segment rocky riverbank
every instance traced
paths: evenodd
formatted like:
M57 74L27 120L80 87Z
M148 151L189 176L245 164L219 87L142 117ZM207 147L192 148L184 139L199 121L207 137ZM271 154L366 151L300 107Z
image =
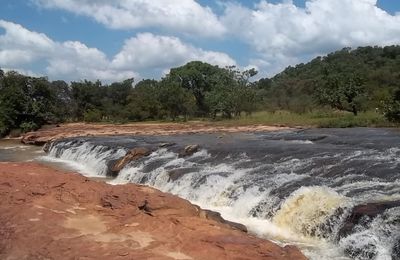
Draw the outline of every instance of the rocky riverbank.
M224 221L218 214L203 210L187 201L151 188L134 184L114 186L94 181L77 174L60 172L48 167L33 163L0 163L0 259L7 259L306 259L298 249L291 246L281 247L271 242L247 234L241 225Z
M43 128L38 131L28 133L22 136L21 141L26 144L43 145L49 141L70 137L87 136L100 136L123 135L170 135L187 133L191 134L200 133L225 133L248 132L263 132L290 129L290 128L282 126L269 126L261 125L239 126L220 126L203 123L188 123L184 124L174 123L144 123L117 125L107 124L97 124L75 123L63 124L55 126Z

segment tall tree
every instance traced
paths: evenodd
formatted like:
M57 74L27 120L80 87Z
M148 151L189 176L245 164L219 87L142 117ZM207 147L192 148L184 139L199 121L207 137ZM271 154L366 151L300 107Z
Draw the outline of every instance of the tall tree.
M339 110L351 112L355 115L357 115L361 107L361 98L364 93L364 84L362 78L354 74L350 75L336 74L331 75L327 75L324 79L322 85L316 88L316 97L320 104L325 105L330 105L331 107Z
M196 100L196 104L198 109L198 114L203 116L208 114L209 109L205 102L205 96L207 92L212 90L217 84L221 79L219 77L227 72L217 66L210 65L210 64L198 61L194 61L186 64L186 65L176 68L171 69L170 73L167 75L166 80L169 82L182 87L192 92Z
M400 123L400 88L394 92L393 97L386 102L385 103L385 116L389 121L394 122Z

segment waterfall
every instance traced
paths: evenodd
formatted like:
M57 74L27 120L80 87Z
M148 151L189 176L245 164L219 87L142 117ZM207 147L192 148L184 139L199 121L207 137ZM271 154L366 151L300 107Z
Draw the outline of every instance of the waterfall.
M118 140L111 145L100 139L77 139L54 142L46 159L71 163L83 174L90 176L106 176L111 164L124 156L129 149L147 142L152 144L153 149L150 155L130 163L121 170L116 178L108 181L112 184L137 183L149 185L179 196L205 208L218 211L227 219L245 224L251 232L282 244L293 243L299 246L307 256L314 259L392 259L400 246L400 207L395 207L387 210L372 220L361 223L355 227L352 233L344 237L339 237L338 233L354 206L373 201L400 200L400 179L395 177L398 172L400 149L393 147L382 149L333 149L332 152L320 151L306 157L294 156L292 150L278 158L274 153L260 145L261 152L257 150L256 156L252 153L216 149L201 149L191 156L183 157L179 155L179 148L159 148L152 139L133 144L129 147ZM308 141L295 142L290 139L289 148L304 149L315 144ZM384 172L386 177L376 177L378 171Z

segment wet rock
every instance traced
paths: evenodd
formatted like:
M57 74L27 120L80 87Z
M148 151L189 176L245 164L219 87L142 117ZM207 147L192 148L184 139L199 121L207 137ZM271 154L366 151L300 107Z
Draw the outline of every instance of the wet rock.
M175 169L168 171L169 181L175 181L179 179L185 175L186 174L193 172L196 169L194 168L177 168L179 169Z
M178 155L181 157L185 157L190 156L197 152L198 151L199 151L200 146L197 144L193 144L195 145L189 145L185 147L183 151Z
M175 145L175 143L161 143L159 146L159 148L165 148L170 147Z
M246 226L239 223L233 222L226 220L222 217L220 213L214 211L208 210L204 210L199 208L199 214L200 218L203 218L216 221L217 222L228 226L234 229L247 233L247 228Z
M47 142L47 140L45 139L43 139L38 135L34 133L30 134L27 134L22 137L21 141L23 144L32 145L42 146L46 144Z
M355 226L359 224L362 224L366 225L376 217L384 212L388 209L400 206L400 201L387 201L383 202L371 203L355 206L349 216L345 221L343 226L337 235L339 239L347 236L352 233Z
M352 245L351 245L344 249L345 253L350 257L353 259L375 259L377 254L376 247L376 245L372 244L368 244L366 245L365 245L361 248L356 247Z
M110 173L114 176L118 175L119 171L121 171L127 164L131 162L139 159L146 156L150 155L151 152L152 151L147 148L142 147L140 148L135 148L131 150L122 158L115 163L111 169Z
M52 142L48 141L48 143L47 141L43 147L43 150L45 153L49 153L50 150L52 145Z

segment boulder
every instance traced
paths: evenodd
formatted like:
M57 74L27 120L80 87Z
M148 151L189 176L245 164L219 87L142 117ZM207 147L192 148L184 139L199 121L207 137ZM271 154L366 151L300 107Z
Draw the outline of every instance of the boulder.
M168 171L169 181L175 181L179 179L185 175L189 173L195 172L196 168L177 168L179 169L175 169Z
M182 152L180 152L179 156L181 157L185 157L190 156L197 152L198 151L199 151L200 146L197 144L193 144L195 145L190 145L186 146Z
M21 141L23 144L32 145L42 146L46 144L48 140L41 138L41 136L37 135L34 133L30 134L28 133L22 137Z
M135 148L127 152L127 154L125 156L118 160L116 162L112 167L111 170L111 174L115 176L129 163L133 161L137 160L143 157L150 155L151 152L152 151L147 148L142 147L140 148Z
M374 218L383 213L388 209L400 206L400 200L398 201L388 201L372 203L365 204L356 206L353 208L351 213L345 221L343 226L340 230L338 234L338 238L341 238L347 236L352 233L355 226L362 223L368 222L373 220Z
M49 153L50 149L52 145L52 142L48 141L48 143L47 141L43 147L43 151L46 153Z

